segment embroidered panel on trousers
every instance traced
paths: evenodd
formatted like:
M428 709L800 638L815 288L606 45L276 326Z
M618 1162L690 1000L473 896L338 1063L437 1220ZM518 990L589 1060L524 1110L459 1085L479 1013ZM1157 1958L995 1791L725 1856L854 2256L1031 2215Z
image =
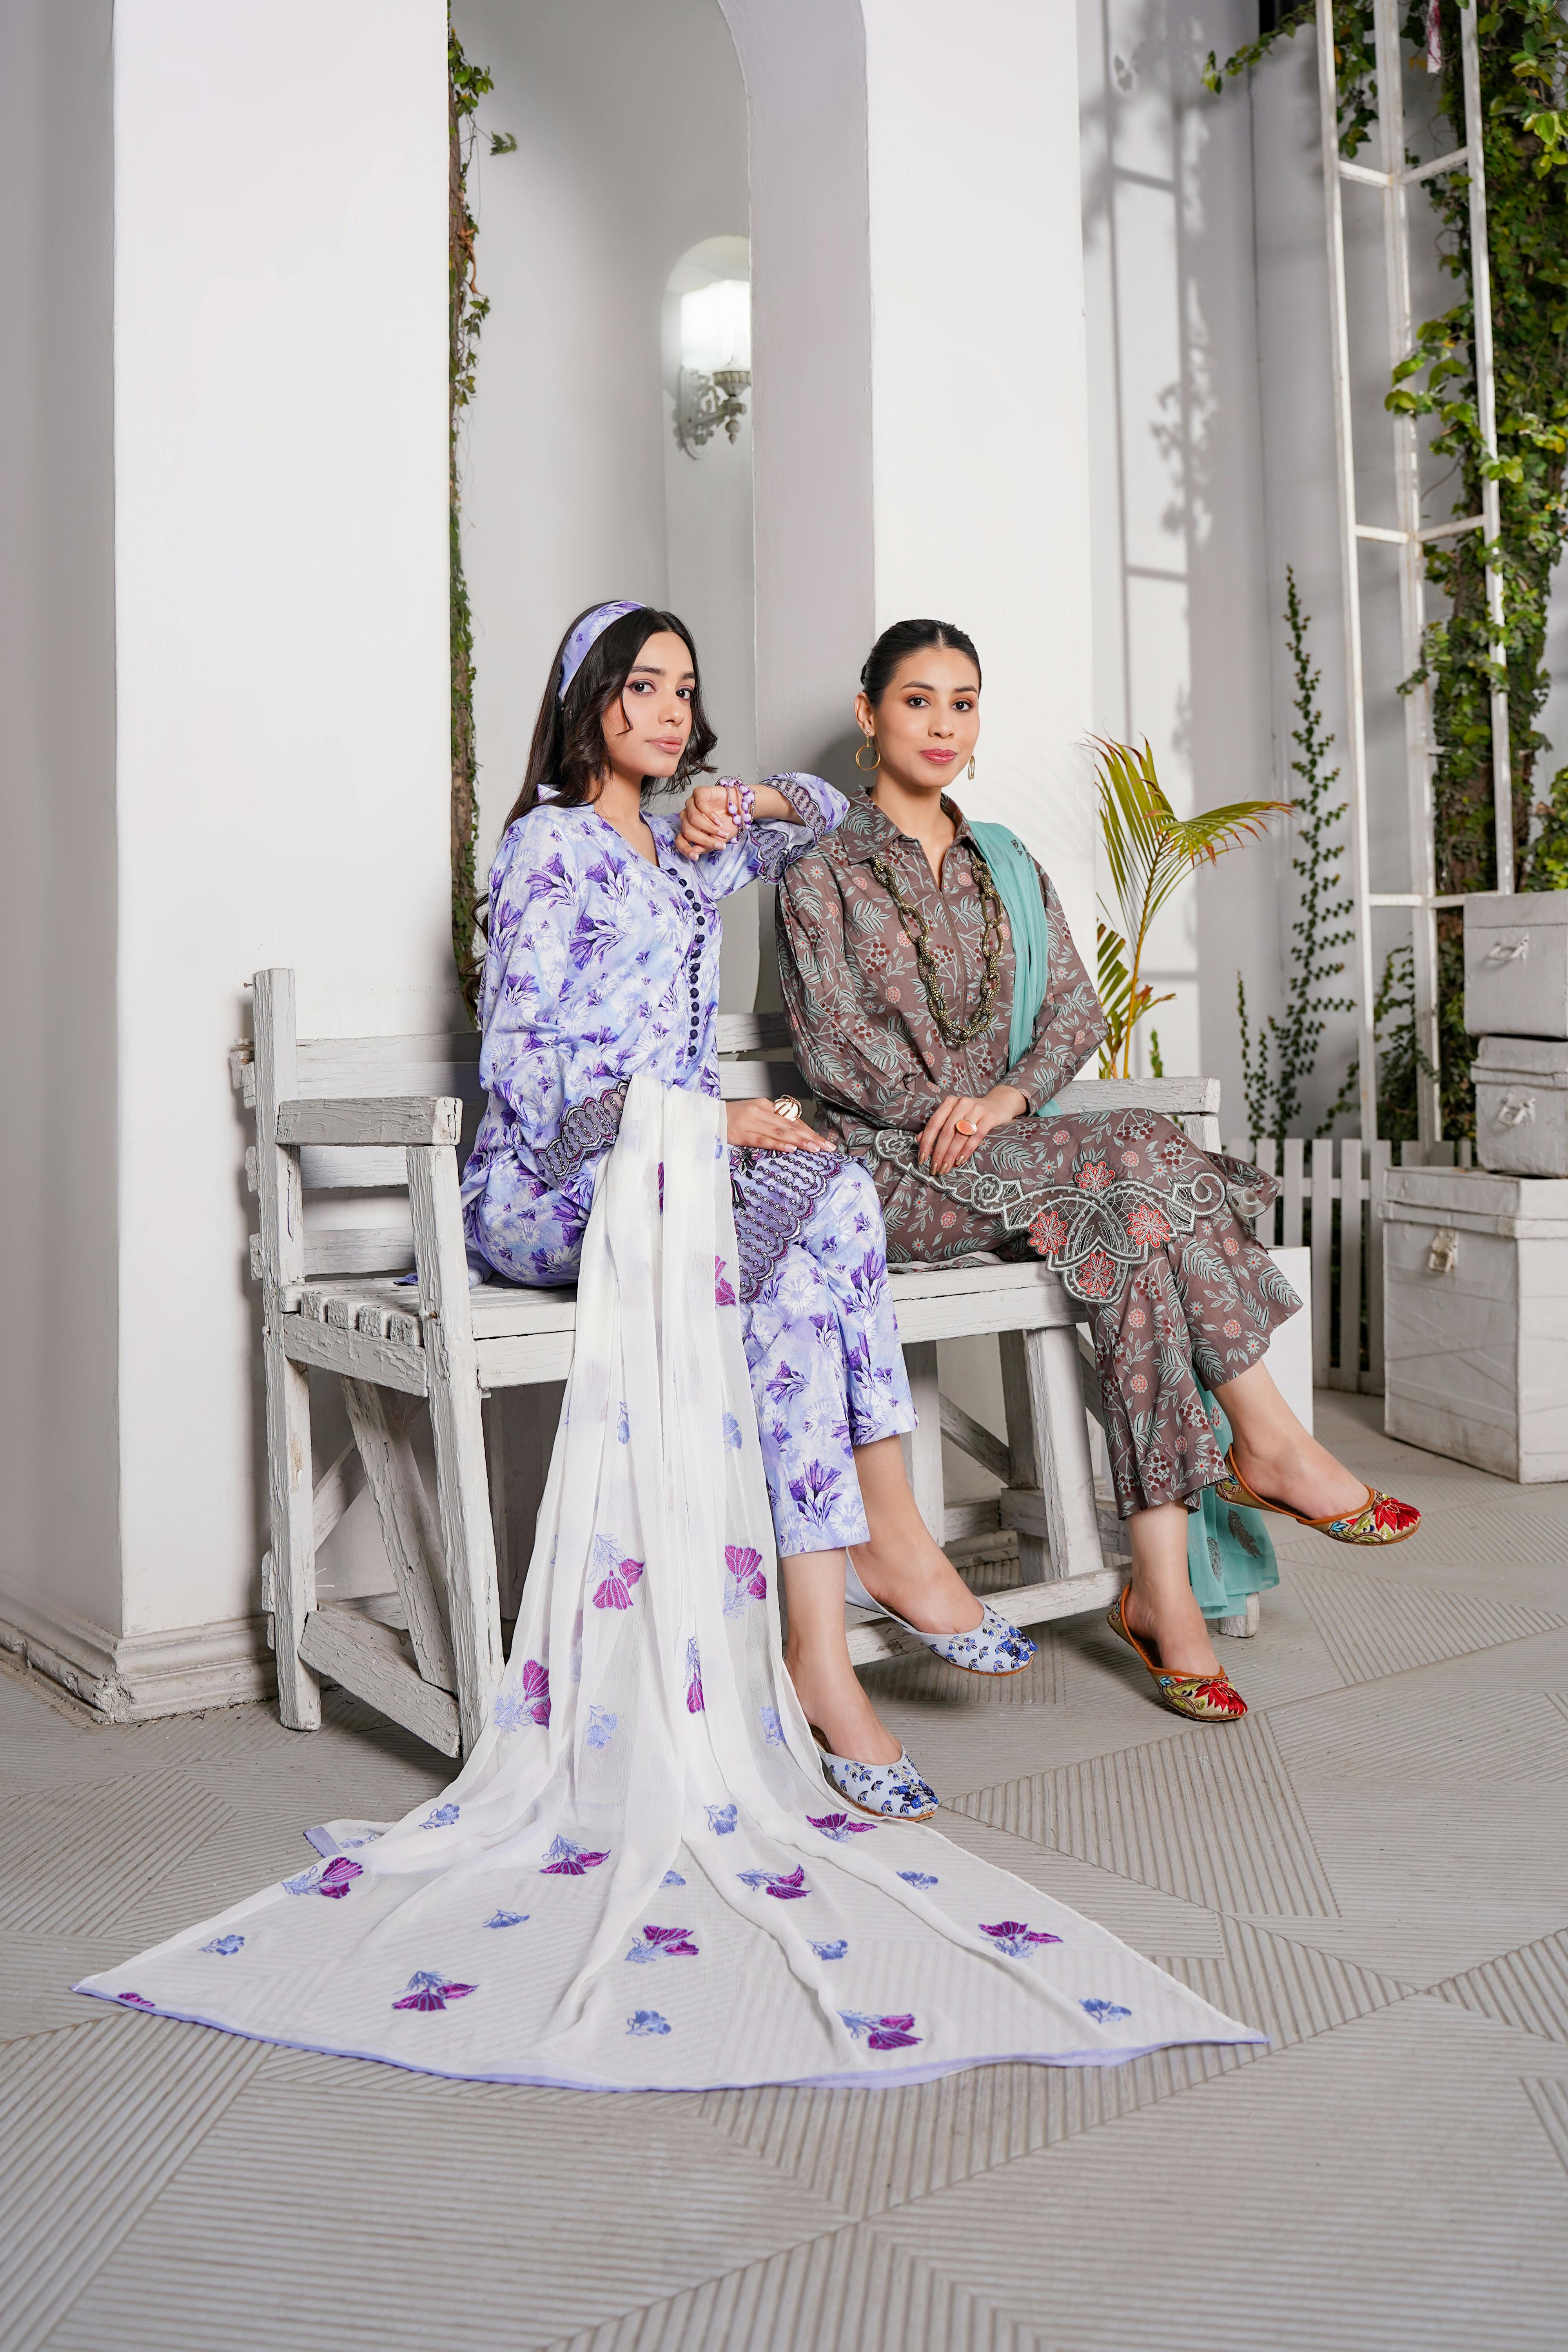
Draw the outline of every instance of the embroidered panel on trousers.
M815 1152L758 1153L745 1150L735 1156L731 1175L740 1265L740 1298L746 1305L754 1301L788 1248L797 1240L843 1163L838 1156Z

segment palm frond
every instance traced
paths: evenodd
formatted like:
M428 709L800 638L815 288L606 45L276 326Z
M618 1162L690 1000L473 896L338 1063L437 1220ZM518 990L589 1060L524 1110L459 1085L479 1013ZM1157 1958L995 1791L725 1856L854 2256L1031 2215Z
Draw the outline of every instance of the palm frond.
M1126 963L1126 940L1101 919L1097 924L1097 983L1101 1007L1107 1020L1107 1034L1101 1045L1100 1077L1118 1075L1118 1057L1123 1053L1133 1028L1148 1011L1159 1003L1173 1001L1171 992L1156 996L1150 985L1140 983L1135 990Z
M1126 940L1101 919L1097 922L1097 981L1101 1006L1113 1036L1119 1036L1125 1024L1131 986L1126 960Z
M1216 863L1220 855L1263 832L1269 814L1289 812L1290 803L1276 800L1242 801L1178 819L1159 782L1148 740L1141 748L1093 737L1102 841L1122 930L1100 925L1100 957L1102 975L1115 988L1121 1023L1112 1022L1106 1045L1110 1073L1131 1074L1131 1032L1145 1012L1169 996L1155 997L1139 978L1150 928L1173 892L1200 862ZM1115 962L1107 967L1108 941L1114 942Z

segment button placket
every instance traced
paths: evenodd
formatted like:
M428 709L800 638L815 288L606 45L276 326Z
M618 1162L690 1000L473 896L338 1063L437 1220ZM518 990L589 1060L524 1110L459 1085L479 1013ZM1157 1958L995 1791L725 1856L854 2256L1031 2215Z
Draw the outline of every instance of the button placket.
M687 1049L689 1058L696 1058L700 1023L701 960L706 942L707 911L698 895L682 876L678 874L672 877L689 906L694 920L693 938L686 958L689 997L689 1024Z

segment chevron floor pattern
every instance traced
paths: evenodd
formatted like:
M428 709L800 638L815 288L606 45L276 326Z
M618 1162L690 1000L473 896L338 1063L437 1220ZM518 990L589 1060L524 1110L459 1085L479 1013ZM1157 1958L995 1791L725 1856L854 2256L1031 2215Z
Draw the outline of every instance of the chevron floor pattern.
M0 1662L0 2352L1208 2352L1215 2341L1292 2352L1559 2352L1568 2301L1568 1491L1517 1488L1382 1438L1375 1400L1319 1396L1320 1427L1364 1473L1431 1513L1425 1539L1370 1559L1289 1529L1259 1640L1225 1654L1253 1709L1241 1729L1206 1732L1158 1711L1135 1664L1095 1619L1054 1628L1034 1673L996 1693L917 1659L872 1671L878 1703L943 1793L947 1834L1090 1916L1271 2038L1267 2051L1180 2050L1115 2070L997 2067L884 2093L778 2090L637 2100L453 2084L255 2045L72 2000L68 1981L302 1861L300 1827L331 1813L398 1814L442 1782L440 1760L337 1693L315 1738L289 1736L262 1706L105 1729Z

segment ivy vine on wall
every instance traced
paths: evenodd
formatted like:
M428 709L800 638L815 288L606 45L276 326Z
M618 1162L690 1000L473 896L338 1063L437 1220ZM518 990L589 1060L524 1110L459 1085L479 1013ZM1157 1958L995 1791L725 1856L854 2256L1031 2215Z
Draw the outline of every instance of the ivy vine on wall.
M468 177L478 132L471 118L494 82L486 69L470 64L448 16L448 108L449 152L448 220L449 436L449 619L451 680L450 866L452 944L459 986L468 1011L476 1020L484 948L482 903L475 867L478 830L477 772L473 702L475 673L471 612L462 561L459 446L462 415L475 395L479 339L490 302L478 291L476 259L478 224L468 203ZM492 155L514 152L515 136L497 132L489 140Z
M1509 697L1516 867L1521 889L1568 888L1568 766L1543 783L1537 772L1546 740L1536 724L1552 684L1545 659L1551 577L1568 535L1568 110L1559 103L1568 81L1568 25L1552 0L1503 0L1478 16L1492 299L1499 457L1489 462L1480 441L1471 339L1473 307L1466 173L1452 172L1422 184L1437 216L1441 265L1462 289L1454 307L1419 328L1415 348L1395 368L1386 405L1435 420L1431 453L1452 461L1458 515L1479 511L1483 473L1498 478L1502 518L1496 558L1504 580L1504 636L1494 645L1486 610L1485 549L1479 530L1427 548L1426 571L1447 606L1427 627L1422 667L1405 687L1430 679L1436 748L1434 783L1437 891L1451 894L1495 887L1489 698L1494 677L1505 678ZM1470 1042L1463 1025L1462 911L1438 913L1441 1087L1446 1133L1474 1134ZM1372 0L1333 0L1342 154L1353 157L1377 121ZM1406 40L1438 63L1437 110L1454 146L1466 138L1458 0L1437 0L1436 42L1429 43L1428 0L1408 0L1402 26ZM1305 0L1220 68L1211 54L1205 79L1213 90L1316 19L1315 0ZM1401 1085L1414 1101L1415 1059L1401 1063Z

